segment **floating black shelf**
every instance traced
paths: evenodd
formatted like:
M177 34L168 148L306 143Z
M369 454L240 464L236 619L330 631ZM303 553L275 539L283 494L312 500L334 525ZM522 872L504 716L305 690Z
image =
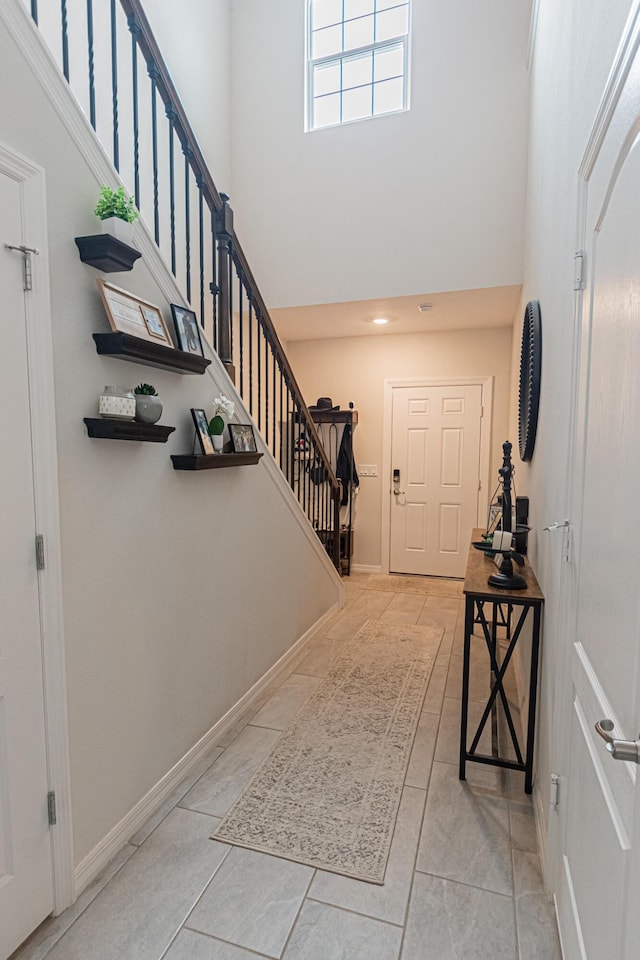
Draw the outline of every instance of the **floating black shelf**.
M171 433L175 431L175 427L141 423L134 421L99 417L101 418L83 418L87 427L88 435L93 438L120 440L143 441L165 443Z
M120 332L94 334L93 338L99 355L116 357L123 360L154 367L182 374L203 374L211 361L202 356L190 353Z
M103 272L123 272L132 270L135 261L141 257L141 252L109 234L100 234L90 236L76 237L75 241L79 251L81 261Z
M224 453L209 455L170 455L175 470L187 470L191 471L251 465L257 464L263 453Z

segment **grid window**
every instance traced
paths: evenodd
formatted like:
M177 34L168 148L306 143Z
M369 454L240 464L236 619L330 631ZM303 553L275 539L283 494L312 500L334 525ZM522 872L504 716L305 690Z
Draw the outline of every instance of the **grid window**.
M409 9L410 0L309 0L307 129L311 130L407 109Z

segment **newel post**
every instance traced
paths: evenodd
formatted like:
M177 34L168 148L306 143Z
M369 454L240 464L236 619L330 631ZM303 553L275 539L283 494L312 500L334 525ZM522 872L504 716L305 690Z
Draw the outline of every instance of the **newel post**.
M229 197L225 194L219 194L223 202L223 207L216 217L217 253L218 261L218 310L217 333L217 352L231 380L235 385L235 368L233 364L231 329L231 270L232 262L231 258L233 231L233 212L228 203Z

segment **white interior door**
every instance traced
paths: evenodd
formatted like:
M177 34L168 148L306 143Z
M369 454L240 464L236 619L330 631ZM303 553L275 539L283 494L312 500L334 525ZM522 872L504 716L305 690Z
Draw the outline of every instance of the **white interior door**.
M0 324L0 409L4 411L0 440L0 469L2 476L2 495L0 531L0 959L4 960L53 909L52 859L47 810L47 765L46 760L41 635L38 580L35 555L35 513L29 394L29 361L27 347L22 255L5 249L5 244L29 243L23 236L23 185L0 171L0 286L3 303Z
M640 111L640 63L637 55L628 79L621 86L619 100L586 173L585 244L588 266L582 328L581 372L578 405L572 513L576 524L575 566L569 569L571 620L575 626L570 649L570 705L566 777L560 809L563 822L563 845L558 888L559 921L566 960L636 960L640 954L638 920L640 869L640 801L636 765L611 758L593 725L604 718L614 721L616 738L635 741L640 729L640 503L637 486L640 472Z
M394 387L392 405L392 442L391 465L392 473L390 535L390 572L451 577L464 577L471 530L477 525L480 471L480 442L482 407L482 388L480 384L410 387Z

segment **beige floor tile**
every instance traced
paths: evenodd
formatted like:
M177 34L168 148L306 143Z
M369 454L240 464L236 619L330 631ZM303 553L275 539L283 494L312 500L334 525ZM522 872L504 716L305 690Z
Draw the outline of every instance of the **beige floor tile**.
M446 597L434 595L429 595L426 600L426 608L434 608L451 611L458 613L460 605L460 601L455 597Z
M47 919L35 932L17 953L12 956L12 960L42 960L69 929L77 919L90 905L136 851L136 846L127 844L122 848L84 891L80 895L74 904L58 916Z
M538 854L514 850L513 854L515 889L516 915L520 955L518 960L561 960L561 953L553 904L544 892Z
M535 819L532 802L520 802L516 800L510 800L510 818L511 842L514 850L538 854L538 848Z
M385 875L384 886L356 880L319 870L316 874L308 894L309 898L332 904L354 912L397 924L402 926L409 896L426 795L426 791L405 787L398 814L398 818Z
M294 928L291 938L283 956L283 960L397 960L399 954L402 932L401 928L376 920L313 901L306 901Z
M317 687L320 681L318 677L295 673L288 677L270 699L251 720L251 726L265 727L281 731L287 728L302 705L306 702Z
M416 870L509 896L513 896L513 881L507 800L490 794L458 779L458 770L450 765L435 762L433 766Z
M179 806L220 817L224 816L240 794L280 736L280 731L252 726L247 726L232 744L224 752L186 795Z
M423 706L423 712L432 713L439 715L442 709L445 688L448 672L448 666L443 664L439 664L436 658L436 663L432 671Z
M453 634L455 628L457 617L457 613L452 610L445 610L440 608L425 606L418 621L419 625L444 627L445 633Z
M438 732L439 715L422 711L412 750L405 780L405 785L426 790L428 786Z
M195 909L187 919L186 927L207 934L270 957L280 957L314 873L312 868L257 852L235 847L212 881Z
M518 960L512 898L436 877L417 874L414 884L401 960Z
M130 960L158 960L170 944L192 905L200 896L230 850L228 846L207 839L215 822L208 816L176 808L129 860L47 956L47 960L113 960L121 957Z
M214 938L184 928L178 935L176 939L162 960L259 960L259 955L254 952L249 952L232 944L226 943Z
M425 606L425 598L419 595L412 594L394 593L388 606L385 612L392 610L420 614Z
M486 704L490 695L490 667L488 655L481 654L470 659L469 682L469 700L478 701ZM450 659L449 670L445 692L446 697L460 698L462 694L463 662L463 656L453 652Z
M361 614L365 614L369 618L375 619L387 609L392 599L392 594L369 590L363 592L350 609L353 616L357 616Z
M340 654L343 648L343 641L326 638L322 638L314 643L305 657L298 665L295 672L302 675L318 677L322 677L326 676L330 666Z
M353 638L363 625L371 617L365 612L354 614L352 608L350 608L335 621L327 631L325 636L330 639L347 640Z

